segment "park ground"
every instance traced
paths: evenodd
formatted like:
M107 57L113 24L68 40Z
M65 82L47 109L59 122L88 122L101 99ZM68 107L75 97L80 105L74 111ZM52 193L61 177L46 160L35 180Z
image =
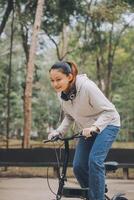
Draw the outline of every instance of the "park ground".
M1 177L0 180L0 200L53 200L55 196L51 192L48 187L46 178L6 178ZM111 179L108 179L107 182L108 187L109 191L108 194L111 198L117 192L125 193L128 199L129 200L134 200L134 180ZM49 181L51 188L55 193L57 188L57 183L58 183L56 179L49 179ZM78 185L75 181L74 179L68 179L67 185L69 186L78 187ZM72 200L77 200L75 199L69 199ZM63 200L67 199L63 198Z

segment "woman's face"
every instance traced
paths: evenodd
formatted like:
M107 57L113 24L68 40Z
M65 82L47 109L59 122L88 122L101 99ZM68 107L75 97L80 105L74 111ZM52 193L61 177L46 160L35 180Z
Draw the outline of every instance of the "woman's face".
M65 91L63 92L67 91L70 85L70 81L73 79L73 75L71 73L68 75L67 75L56 69L52 69L50 72L50 78L52 86L55 90L56 92L60 92Z

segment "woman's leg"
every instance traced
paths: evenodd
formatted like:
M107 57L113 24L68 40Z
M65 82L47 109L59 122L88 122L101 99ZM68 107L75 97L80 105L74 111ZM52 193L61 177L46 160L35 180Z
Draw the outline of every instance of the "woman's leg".
M76 177L81 187L88 187L89 182L89 178L87 177L89 177L88 166L88 160L90 151L95 140L95 137L91 137L93 138L84 139L86 138L80 138L78 143L76 147L73 163L73 170Z
M104 200L105 184L105 173L104 162L111 146L115 139L116 139L117 133L119 131L119 127L109 125L97 136L95 141L90 152L89 157L88 168L89 166L89 199L94 200Z

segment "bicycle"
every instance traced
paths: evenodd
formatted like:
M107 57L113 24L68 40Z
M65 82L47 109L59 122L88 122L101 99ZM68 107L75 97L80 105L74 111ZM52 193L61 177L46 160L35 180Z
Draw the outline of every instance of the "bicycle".
M65 187L65 181L67 181L66 174L68 165L69 157L69 141L74 139L76 138L85 137L81 135L83 134L77 133L79 134L75 134L72 136L63 138L63 137L58 136L54 137L50 140L44 140L43 142L45 143L59 141L63 141L64 143L64 155L62 169L61 175L60 172L58 177L59 181L58 190L56 194L56 199L54 200L59 200L63 197L70 198L78 198L86 200L90 200L88 197L88 192L89 188L79 188ZM129 200L125 197L123 196L126 194L120 193L115 194L112 198L108 197L106 193L108 192L108 189L106 184L105 187L105 200ZM105 162L105 168L106 172L115 172L118 168L118 163L114 161L110 162ZM93 135L95 134L97 133L93 133Z

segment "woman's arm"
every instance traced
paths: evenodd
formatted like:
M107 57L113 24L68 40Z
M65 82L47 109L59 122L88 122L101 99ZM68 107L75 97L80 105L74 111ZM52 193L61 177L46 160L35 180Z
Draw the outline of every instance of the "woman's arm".
M94 126L96 126L100 131L100 132L108 125L112 122L118 120L116 121L120 121L120 118L118 112L117 112L115 107L105 96L102 92L97 86L95 83L89 80L89 82L88 80L84 86L86 92L89 97L89 101L91 105L92 105L95 112L98 113L99 117L98 117L93 125Z
M70 126L73 122L74 120L71 116L66 113L65 112L65 116L62 122L58 128L56 130L63 135L65 134Z

